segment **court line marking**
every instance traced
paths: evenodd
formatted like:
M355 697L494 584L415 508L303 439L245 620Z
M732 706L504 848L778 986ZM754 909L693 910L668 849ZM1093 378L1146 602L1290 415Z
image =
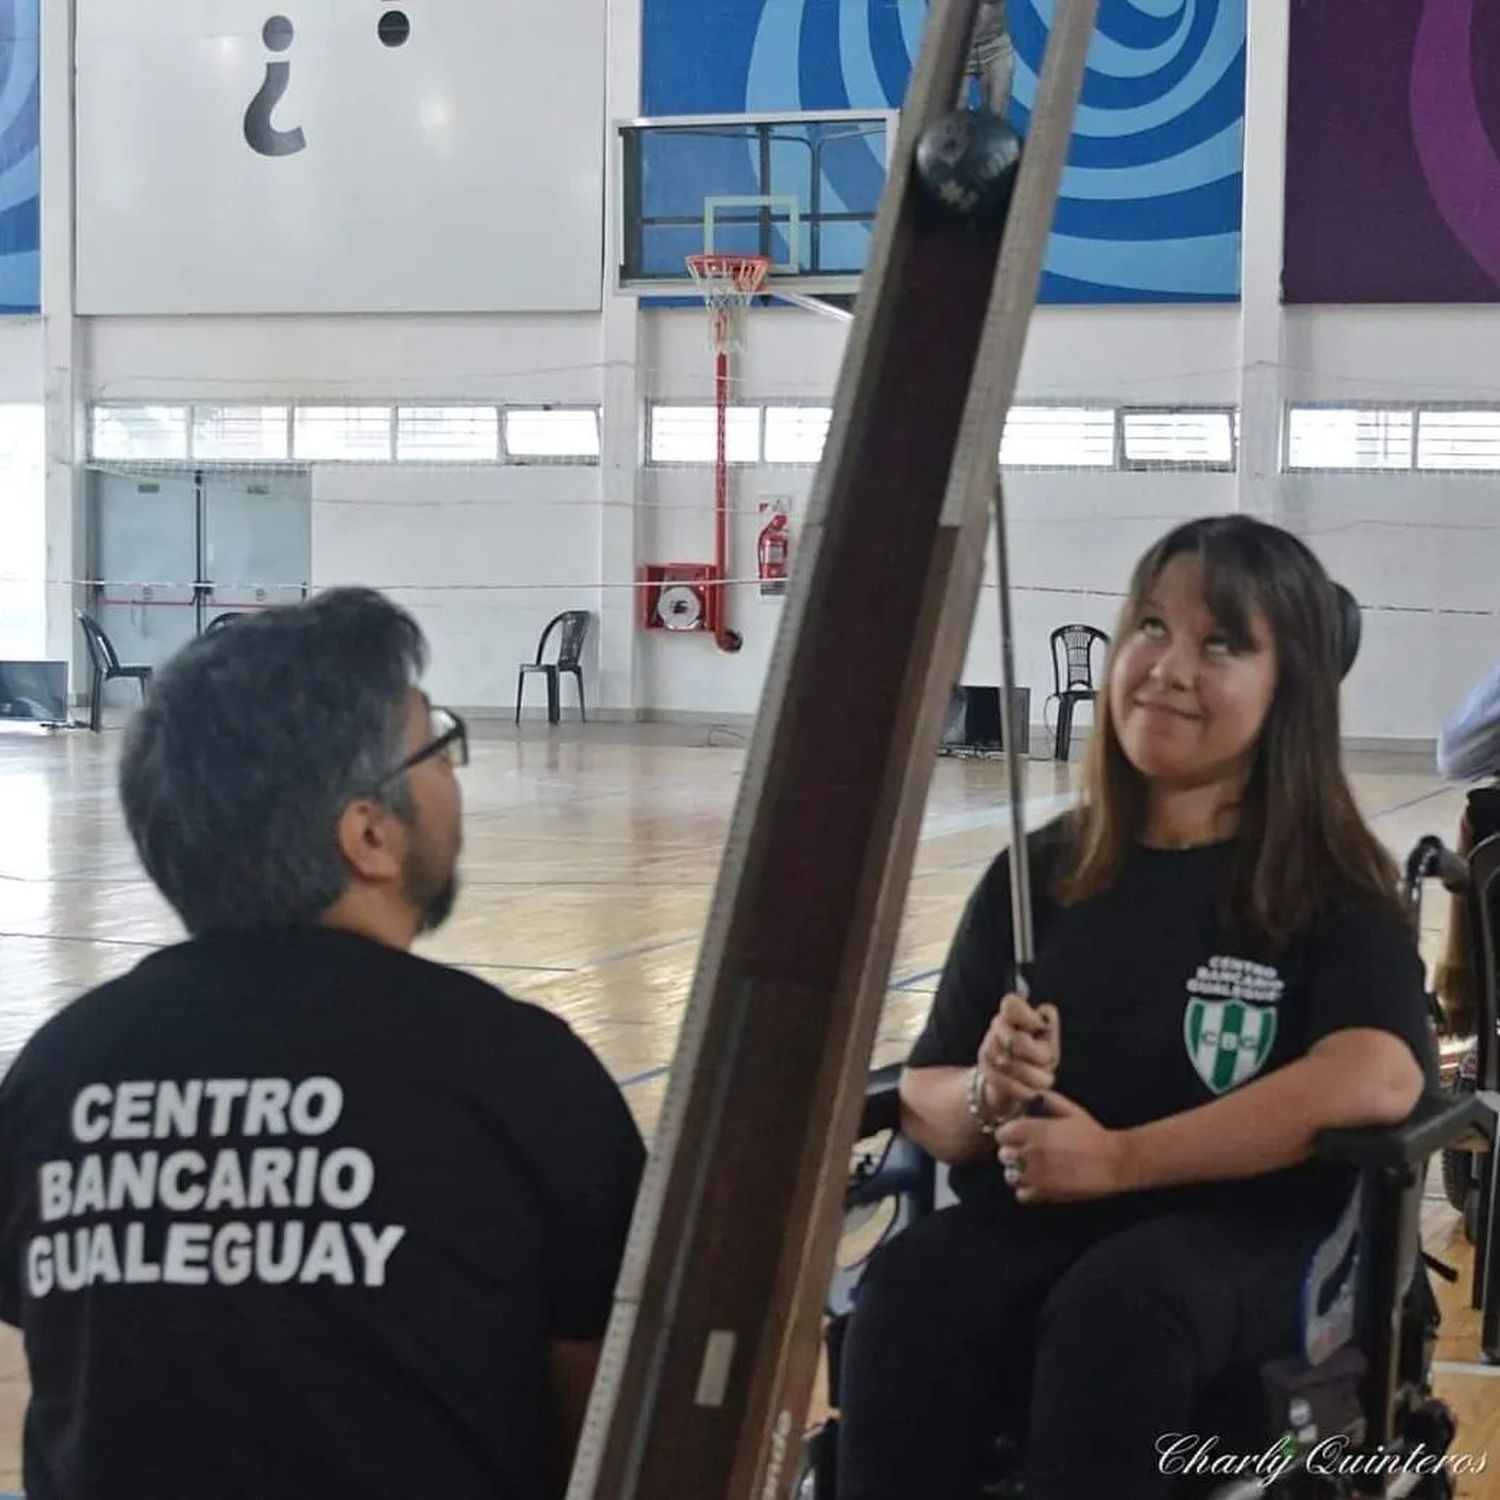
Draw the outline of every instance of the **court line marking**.
M1371 821L1417 806L1440 797L1461 791L1463 787L1459 784L1444 784L1436 789L1370 814Z
M1500 1365L1492 1365L1478 1362L1437 1359L1432 1362L1432 1369L1435 1374L1467 1376L1477 1376L1487 1378L1500 1378Z
M940 976L943 971L943 965L914 973L891 985L890 990L902 992L914 989L924 981Z
M114 947L155 951L173 944L173 938L158 942L58 933L29 933L0 931L0 940L66 943L100 947ZM0 1494L0 1500L4 1500L4 1496Z
M664 1064L646 1070L617 1081L617 1086L623 1091L665 1075L670 1071L670 1064Z

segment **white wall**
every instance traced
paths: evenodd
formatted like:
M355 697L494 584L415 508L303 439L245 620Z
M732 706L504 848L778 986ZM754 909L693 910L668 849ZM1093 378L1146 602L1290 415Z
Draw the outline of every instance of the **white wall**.
M315 587L354 582L380 586L413 609L429 636L433 656L432 691L460 707L503 707L513 702L516 664L533 656L541 627L562 608L600 609L599 533L600 469L578 465L477 467L324 465L314 469L312 570ZM182 400L335 399L597 403L600 390L599 319L592 315L501 315L493 316L94 318L83 321L89 398ZM534 682L528 702L539 712L545 696ZM597 681L591 654L584 670Z
M1330 568L1366 603L1366 645L1350 684L1346 727L1354 736L1430 737L1478 678L1500 658L1500 475L1401 474L1283 475L1286 521L1304 534ZM1493 351L1500 334L1500 307L1411 308L1291 308L1286 315L1287 399L1500 402L1500 377Z
M478 316L109 317L83 321L90 399L230 399L334 397L588 401L599 399L598 317L589 313Z
M42 402L44 395L43 324L39 317L23 317L11 319L0 319L0 403Z
M427 634L433 654L427 685L434 699L463 707L508 705L513 702L518 662L532 658L542 626L565 608L599 611L597 470L544 467L425 469L419 476L395 466L324 465L313 471L313 581L316 588L355 584L379 587L412 611ZM585 679L597 682L597 635L586 644ZM526 701L538 713L546 700L541 682L533 678ZM572 705L570 683L564 687L564 704Z
M1008 478L1006 492L1018 682L1033 689L1033 722L1040 722L1053 675L1049 644L1051 631L1066 623L1088 623L1114 634L1128 576L1138 557L1172 526L1195 515L1233 510L1235 475L1223 473L1056 474L1022 472ZM996 684L1000 681L998 615L992 543L986 561L986 573L963 681Z
M45 427L44 408L38 396L19 402L0 401L0 567L0 658L17 661L45 657L46 589Z
M1019 472L1006 485L1019 681L1032 687L1036 722L1052 677L1047 637L1061 623L1089 622L1112 633L1128 574L1138 556L1179 519L1234 509L1234 474ZM791 496L794 567L799 519L804 515L813 477L810 469L767 466L735 469L732 476L731 576L743 581L732 591L730 623L745 637L741 653L725 656L706 634L647 633L640 649L642 705L678 713L742 714L756 709L781 612L780 600L762 598L754 581L760 497ZM704 562L712 559L712 474L709 467L658 468L646 475L641 530L643 556L654 562ZM985 582L962 679L967 684L999 684L999 650L992 545L987 551Z
M1033 318L1017 393L1022 400L1085 396L1119 399L1145 405L1163 402L1233 403L1239 396L1239 315L1235 306L1041 307ZM733 380L747 399L783 397L829 399L837 379L848 325L815 313L781 307L754 311L748 318L745 352L737 358ZM648 310L642 348L643 379L654 399L709 399L713 388L704 314L693 309L655 308Z
M76 0L77 308L86 314L599 310L603 233L605 0L425 0L409 12L409 30L381 37L374 5L294 5L268 35L262 0Z
M36 659L45 655L46 539L41 408L43 399L42 327L40 318L0 319L0 658Z
M451 472L331 467L319 470L314 487L314 579L320 586L345 580L422 586L407 595L432 637L436 671L448 673L442 692L465 706L505 706L513 690L512 663L531 653L540 624L559 608L602 605L631 583L629 571L605 574L598 565L600 508L631 503L614 485L602 496L600 470L529 468ZM314 397L598 401L604 374L594 317L494 317L93 318L82 323L90 398L230 399ZM1022 475L1013 480L1019 621L1028 641L1068 618L1112 622L1115 603L1024 591L1117 588L1140 545L1142 526L1125 522L1143 506L1148 517L1233 505L1227 476ZM1024 396L1082 395L1147 402L1234 400L1234 310L1204 309L1046 309L1038 316L1022 377ZM610 706L685 713L749 714L758 702L780 609L751 583L735 589L731 607L746 648L729 658L704 637L641 636L633 698ZM844 325L818 315L779 309L754 316L736 380L746 399L831 400L847 335ZM639 480L638 561L704 561L712 557L711 469L647 468ZM644 317L637 376L643 399L707 400L712 386L703 315L692 309L652 309ZM814 476L810 467L734 470L733 575L753 575L760 496L787 495L801 513ZM968 680L994 679L993 608L979 618ZM1042 645L1028 671L1038 684L1050 673Z
M1052 676L1047 638L1057 625L1083 621L1113 631L1124 583L1138 555L1177 519L1236 508L1234 474L1016 472L1008 480L1018 677L1033 688L1033 715L1039 723ZM1238 402L1238 310L1205 305L1185 308L1040 308L1032 328L1020 379L1020 399L1092 398L1136 404ZM731 624L745 636L741 653L725 656L706 635L645 634L640 651L641 703L662 711L741 714L755 711L782 608L747 580L731 591ZM846 326L818 314L770 308L750 315L744 352L735 362L736 395L747 401L779 399L831 402L847 335ZM648 467L641 484L641 558L654 562L700 562L712 559L712 470L707 466ZM702 314L678 308L649 311L641 349L647 395L654 400L705 402L712 396L711 366ZM763 466L731 470L731 578L754 580L760 498L783 495L792 499L794 567L797 521L804 514L815 471L804 467ZM999 683L999 649L992 549L963 678L969 684Z
M737 589L730 609L746 647L727 658L708 640L639 632L629 600L635 564L712 557L711 469L636 467L647 400L707 401L712 381L701 312L650 307L636 320L606 291L605 314L88 318L75 323L77 399L473 399L598 402L606 409L605 462L600 468L474 470L322 469L314 482L314 577L399 585L433 635L436 691L460 704L509 707L515 662L532 651L537 628L556 609L580 604L598 610L607 708L732 715L755 710L781 607L750 585ZM1022 677L1044 692L1051 676L1044 641L1053 624L1076 618L1110 627L1131 564L1144 546L1180 517L1241 507L1299 529L1367 605L1365 647L1346 695L1346 726L1354 736L1425 739L1500 647L1493 597L1500 559L1491 498L1496 478L1280 474L1280 415L1286 399L1500 399L1492 352L1500 331L1500 307L1288 309L1278 305L1286 0L1255 0L1251 17L1244 306L1045 308L1037 311L1020 380L1022 399L1100 398L1136 404L1226 403L1244 406L1241 474L1018 473L1008 481ZM736 375L744 399L830 401L847 335L840 323L797 310L756 312ZM814 478L808 467L734 471L733 575L752 576L759 496L790 496L796 521ZM34 400L67 357L44 354L40 323L0 323L0 400ZM608 118L629 116L638 59L639 0L609 0ZM982 597L965 678L977 682L997 676L993 590ZM44 198L55 206L71 187L63 151L44 152Z

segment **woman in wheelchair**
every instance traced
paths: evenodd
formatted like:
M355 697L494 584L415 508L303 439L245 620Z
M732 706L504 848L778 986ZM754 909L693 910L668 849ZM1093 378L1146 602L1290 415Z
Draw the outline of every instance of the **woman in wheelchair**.
M1025 1500L1160 1500L1174 1485L1164 1454L1174 1435L1191 1435L1204 1398L1297 1344L1303 1283L1314 1252L1348 1206L1354 1173L1310 1161L1314 1135L1323 1128L1399 1122L1411 1111L1434 1065L1419 957L1396 894L1396 870L1356 810L1339 753L1340 614L1332 584L1312 554L1287 532L1241 516L1188 522L1151 549L1138 565L1116 636L1081 808L1027 840L1038 910L1032 1003L1014 992L1008 853L996 859L973 893L901 1084L903 1130L950 1168L958 1203L889 1241L863 1281L843 1354L838 1493L845 1500L974 1500L1002 1433L1022 1443Z

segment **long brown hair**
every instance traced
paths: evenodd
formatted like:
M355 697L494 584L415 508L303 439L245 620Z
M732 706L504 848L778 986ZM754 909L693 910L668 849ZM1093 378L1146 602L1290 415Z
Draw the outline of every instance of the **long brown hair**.
M1178 527L1148 551L1136 567L1116 634L1117 643L1136 628L1148 595L1168 562L1183 554L1198 559L1207 606L1237 649L1251 643L1251 614L1258 608L1269 626L1278 656L1278 683L1257 743L1240 810L1237 853L1225 913L1233 927L1279 948L1339 900L1370 899L1398 909L1395 865L1361 818L1342 768L1339 731L1340 613L1331 581L1311 551L1291 534L1245 515L1197 519ZM1068 905L1099 895L1113 885L1145 827L1146 782L1123 752L1105 688L1097 700L1084 801L1076 816L1076 859L1060 880L1057 896Z

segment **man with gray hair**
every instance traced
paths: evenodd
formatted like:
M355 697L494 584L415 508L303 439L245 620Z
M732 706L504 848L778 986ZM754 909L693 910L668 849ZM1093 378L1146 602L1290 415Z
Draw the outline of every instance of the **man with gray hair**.
M644 1149L618 1088L564 1022L460 972L411 955L412 939L444 920L454 901L466 726L417 689L427 647L413 619L370 590L342 590L205 635L169 662L126 736L119 776L126 819L145 868L180 915L191 937L78 1000L38 1031L0 1087L0 1318L23 1328L34 1390L24 1438L28 1500L329 1500L333 1499L543 1500L560 1494L590 1387L641 1170Z

